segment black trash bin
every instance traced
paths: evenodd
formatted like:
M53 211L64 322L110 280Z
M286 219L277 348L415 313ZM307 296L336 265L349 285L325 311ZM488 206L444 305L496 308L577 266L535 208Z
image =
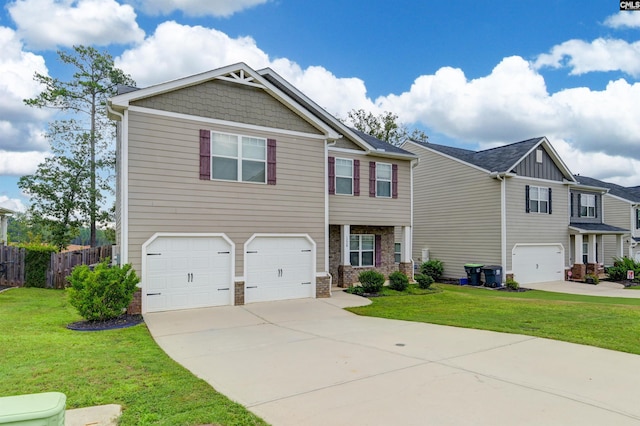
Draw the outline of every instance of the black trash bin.
M482 268L485 278L485 286L490 287L500 287L502 284L502 267L498 265L487 265Z
M469 284L472 285L477 286L481 285L480 275L482 270L483 264L478 264L470 263L464 265L465 271L467 275Z

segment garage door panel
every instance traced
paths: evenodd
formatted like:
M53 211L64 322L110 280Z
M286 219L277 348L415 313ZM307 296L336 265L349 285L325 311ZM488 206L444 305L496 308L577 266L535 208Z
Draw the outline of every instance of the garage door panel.
M564 250L561 244L550 244L528 245L524 244L514 247L512 254L512 267L515 280L521 284L556 281L564 279Z

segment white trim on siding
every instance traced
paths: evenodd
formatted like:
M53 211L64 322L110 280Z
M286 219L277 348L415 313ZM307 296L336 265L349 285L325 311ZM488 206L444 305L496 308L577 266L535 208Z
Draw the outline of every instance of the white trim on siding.
M145 114L199 122L211 125L226 126L250 130L260 132L265 132L284 135L318 139L321 140L326 140L328 136L320 134L307 133L283 129L274 128L231 121L209 118L187 114L173 112L137 106L129 106L128 111L136 112Z
M362 154L366 154L366 151L362 150L356 150L347 148L343 148L335 147L332 146L327 149L332 152L339 152L353 154L357 154L355 155Z
M561 181L545 179L532 177L516 175L513 175L512 178L522 180L527 180L537 182L541 182L558 184L562 185L573 186L572 182L565 181Z

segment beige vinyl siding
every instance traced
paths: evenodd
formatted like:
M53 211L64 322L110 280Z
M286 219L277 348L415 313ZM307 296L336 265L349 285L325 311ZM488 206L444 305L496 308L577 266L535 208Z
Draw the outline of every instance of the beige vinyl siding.
M411 226L411 161L399 160L340 152L329 151L329 155L338 158L360 160L360 196L335 194L329 196L329 223L335 225L351 224L375 226ZM369 161L398 165L398 198L369 197Z
M558 182L513 177L507 179L506 193L507 251L505 271L510 272L512 268L512 250L515 244L561 243L564 249L565 261L565 267L569 266L570 248L570 239L568 227L569 223L569 190L568 186ZM526 185L552 188L552 214L538 213L526 213L526 201L525 189Z
M440 259L444 264L444 276L450 278L466 277L463 264L473 262L499 265L501 257L500 182L492 178L485 172L432 152L408 142L403 148L420 156L420 162L414 170L414 199L413 260L418 263L422 262L421 253L423 248L429 248L431 259Z
M325 242L324 203L325 177L324 144L322 140L266 133L225 126L211 126L195 121L130 112L129 119L129 260L139 272L141 261L141 245L157 232L226 233L236 244L236 276L243 276L243 243L255 233L295 233L308 234L316 242L318 272L324 271L324 246ZM204 129L273 139L277 139L277 185L272 185L238 182L199 180L199 129Z
M274 128L285 129L314 134L322 134L322 132L303 119L293 111L265 91L259 88L224 81L215 80L196 85L132 102L132 105L149 108L197 116Z
M633 211L629 202L604 194L602 198L604 214L604 221L606 224L630 230L629 233L623 236L623 241L627 240L631 234L632 227L636 225L632 223L633 215ZM613 258L617 256L616 235L603 235L603 261L606 266L613 266ZM623 243L623 256L629 256L628 244Z
M354 150L359 151L364 151L361 147L354 142L349 139L345 137L342 138L337 140L333 145L337 148Z

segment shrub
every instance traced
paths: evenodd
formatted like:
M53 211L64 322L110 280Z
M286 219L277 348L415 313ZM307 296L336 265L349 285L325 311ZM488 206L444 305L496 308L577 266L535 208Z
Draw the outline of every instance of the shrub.
M415 277L415 279L418 284L419 288L424 289L428 289L434 282L434 280L430 275L418 274Z
M597 275L593 274L587 274L585 277L586 280L589 281L593 282L594 284L598 284L599 282L599 278Z
M78 311L81 316L89 321L102 321L119 317L131 302L136 288L136 284L140 281L130 264L110 267L108 258L95 266L93 271L86 265L80 265L74 268L71 275L67 279L72 286L68 289L70 302Z
M399 271L395 271L389 275L389 287L394 290L399 291L405 291L409 284L409 280L407 276L403 273Z
M505 283L505 285L508 289L512 290L516 290L519 289L519 283L512 278L508 278Z
M19 246L25 248L25 287L32 287L45 288L47 284L47 271L49 267L51 259L51 254L57 252L56 248L52 246L37 244L28 244Z
M363 287L359 286L351 286L344 290L344 291L350 294L361 296L364 294L364 290Z
M627 271L633 270L635 275L634 281L636 282L640 281L640 263L633 260L633 259L627 257L623 257L619 258L617 256L614 260L614 266L607 268L606 272L611 280L618 281L626 281L627 277Z
M442 277L444 268L442 260L433 259L426 262L423 262L420 267L420 274L431 276L435 280L433 281L437 281Z
M385 278L383 274L372 270L367 271L359 273L359 281L363 287L363 291L367 293L378 293L382 288L385 282Z

